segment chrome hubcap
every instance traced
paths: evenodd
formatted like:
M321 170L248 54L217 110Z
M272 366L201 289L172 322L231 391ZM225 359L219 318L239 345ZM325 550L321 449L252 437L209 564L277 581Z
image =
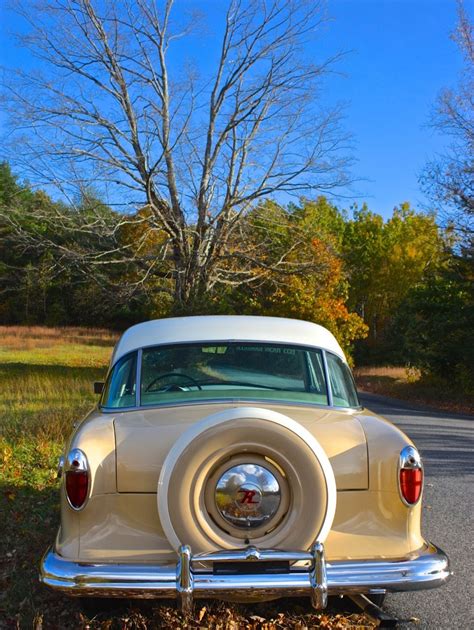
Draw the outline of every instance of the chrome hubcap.
M281 490L276 477L265 467L251 463L235 465L224 472L217 482L215 490L215 499L217 510L226 521L236 527L243 528L258 528L270 521L277 513L281 500Z

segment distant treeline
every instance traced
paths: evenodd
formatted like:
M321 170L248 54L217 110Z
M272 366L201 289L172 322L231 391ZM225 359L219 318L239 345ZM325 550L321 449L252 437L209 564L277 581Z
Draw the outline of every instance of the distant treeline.
M7 163L0 164L0 324L28 324L104 326L119 330L144 319L189 313L225 313L258 314L294 317L318 322L330 329L358 363L388 363L409 364L450 379L456 379L466 388L472 388L474 311L472 258L463 254L450 230L440 230L433 215L414 211L407 202L401 204L387 221L364 205L343 211L323 196L313 200L303 199L286 207L267 201L247 213L243 225L224 249L233 255L217 259L225 272L219 282L219 269L212 270L216 281L198 296L177 303L173 289L177 281L172 251L168 251L165 232L150 228L146 207L131 215L120 215L89 192L72 205L53 201L45 192L34 190L13 175Z

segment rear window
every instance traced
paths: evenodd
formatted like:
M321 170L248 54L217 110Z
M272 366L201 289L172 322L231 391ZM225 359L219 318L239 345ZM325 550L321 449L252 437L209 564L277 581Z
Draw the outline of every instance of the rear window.
M215 344L185 344L152 347L143 350L141 372L141 405L154 405L166 402L226 398L252 398L309 402L326 405L328 401L321 351L286 345L234 342Z
M322 350L279 344L242 343L232 342L215 344L185 344L163 345L144 349L141 353L141 368L140 397L138 397L137 372L138 351L121 358L109 374L101 402L106 408L127 408L139 405L156 405L165 403L223 399L253 399L308 403L329 405ZM333 404L340 407L358 407L359 403L351 371L339 357L326 351L326 358Z

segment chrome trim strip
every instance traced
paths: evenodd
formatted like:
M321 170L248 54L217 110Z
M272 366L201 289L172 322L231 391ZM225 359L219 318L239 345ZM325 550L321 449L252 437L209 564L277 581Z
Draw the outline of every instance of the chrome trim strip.
M246 562L254 560L263 561L270 561L274 562L281 561L300 562L302 561L310 563L314 560L312 552L258 549L252 545L244 549L232 550L225 550L203 554L197 554L193 556L193 562Z
M423 469L421 457L418 451L415 447L411 445L407 445L401 450L399 458L399 469Z
M326 350L322 348L322 353L324 372L326 383L327 394L328 400L328 406L333 408L333 398L332 389L330 381L328 364L326 354Z
M62 476L64 471L65 463L65 456L63 455L62 454L59 458L57 468L57 477L59 480Z
M177 598L177 564L160 565L147 563L137 564L117 563L98 564L70 561L62 558L50 548L42 559L40 571L40 581L52 588L69 595L84 596L151 598ZM434 588L443 585L451 574L447 556L434 545L428 544L418 552L397 560L349 560L326 562L327 595L335 595L389 591L407 591ZM197 570L190 571L194 582L188 582L188 576L181 576L184 569L180 569L180 587L189 598L191 590L194 598L228 597L239 594L245 598L300 596L311 596L315 589L308 569L295 568L288 573L274 574L248 574L218 575ZM259 553L269 560L278 559L289 552L263 550ZM231 551L221 552L222 562L231 557ZM203 561L204 556L190 557L190 563ZM189 560L185 553L180 559L182 567ZM322 566L319 567L320 578L315 581L324 583ZM295 552L298 558L303 554L307 558L308 552ZM321 588L321 604L325 599ZM236 557L241 556L243 552L238 550Z
M360 412L364 410L363 406L355 407L350 407L332 406L308 402L300 402L283 399L263 399L242 397L222 398L214 398L185 401L171 402L158 404L127 407L107 407L99 405L100 413L111 414L116 414L131 411L137 411L183 407L198 405L221 404L234 404L239 403L246 404L251 403L290 406L303 407L330 410L342 412Z
M139 348L137 354L136 378L136 405L139 409L141 406L141 380L142 360L142 356L143 352L142 348Z

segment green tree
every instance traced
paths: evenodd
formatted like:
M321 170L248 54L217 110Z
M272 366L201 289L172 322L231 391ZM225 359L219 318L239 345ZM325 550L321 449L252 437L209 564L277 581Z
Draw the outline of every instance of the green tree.
M90 190L73 207L54 201L42 190L33 191L28 184L18 182L7 163L0 165L0 265L0 322L5 323L91 324L114 325L133 323L147 315L145 304L147 299L142 283L128 284L123 281L133 264L115 260L111 244L118 238L115 234L117 214L100 201ZM95 231L91 221L91 216L111 228L108 237L103 228ZM138 222L139 218L133 216L124 218L124 222ZM131 240L124 245L130 248L137 243ZM91 229L83 230L84 225Z
M426 284L412 288L399 309L394 326L403 345L404 357L410 364L419 368L424 372L439 377L450 387L459 388L470 394L474 394L474 337L472 333L474 329L474 279L467 280L456 262L452 268L430 279Z
M412 288L422 284L446 262L446 236L439 230L434 215L415 212L407 202L395 209L391 217L384 222L382 217L370 211L366 205L355 211L352 219L347 222L343 245L343 254L349 279L349 307L353 309L362 317L369 328L369 336L364 345L360 345L360 358L388 359L387 353L397 343L391 329L391 324L399 306Z

